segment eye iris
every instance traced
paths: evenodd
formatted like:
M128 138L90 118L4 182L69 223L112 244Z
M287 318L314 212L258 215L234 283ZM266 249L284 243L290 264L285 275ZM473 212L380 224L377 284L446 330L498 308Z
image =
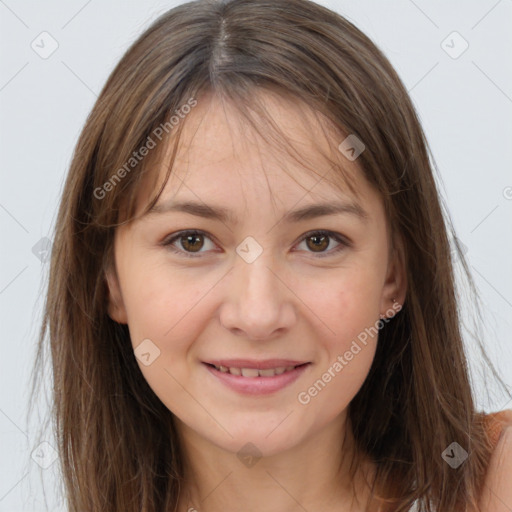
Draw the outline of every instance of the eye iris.
M184 249L191 252L196 252L202 248L204 244L204 241L202 240L202 236L197 234L191 234L189 235L185 235L181 237L181 244ZM197 242L198 238L201 242L198 244L193 242L194 240ZM187 247L187 244L191 244L191 247Z
M307 245L314 250L314 251L319 252L327 248L329 244L329 239L327 236L323 235L314 235L309 237L308 237L307 241L314 240L314 245L312 246ZM315 250L320 249L320 251Z

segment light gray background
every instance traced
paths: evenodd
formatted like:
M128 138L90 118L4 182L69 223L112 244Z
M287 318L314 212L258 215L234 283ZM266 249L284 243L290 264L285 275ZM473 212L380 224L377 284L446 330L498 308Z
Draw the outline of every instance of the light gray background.
M1 143L0 222L3 241L0 270L1 357L0 362L0 512L45 510L38 475L48 481L50 510L62 510L52 502L52 485L58 485L54 464L44 471L30 458L36 445L32 433L36 426L24 423L28 397L28 378L32 363L42 304L42 289L49 266L34 255L32 249L42 237L50 237L61 188L79 132L103 84L126 48L159 14L181 2L118 0L28 1L0 0L1 67L0 72ZM420 116L444 184L442 189L460 241L465 245L471 269L483 299L487 353L501 371L508 385L512 387L512 355L510 330L512 322L512 64L512 0L451 1L401 0L394 1L362 0L319 2L341 13L358 26L385 52L408 88ZM32 49L31 42L49 49L50 39L41 44L41 32L46 31L58 42L58 49L45 60ZM501 397L481 405L488 410L498 410L512 405ZM463 41L451 32L457 31L470 46L458 58L451 58L463 48ZM42 447L45 460L51 460L51 448ZM485 391L485 380L478 380L479 391Z

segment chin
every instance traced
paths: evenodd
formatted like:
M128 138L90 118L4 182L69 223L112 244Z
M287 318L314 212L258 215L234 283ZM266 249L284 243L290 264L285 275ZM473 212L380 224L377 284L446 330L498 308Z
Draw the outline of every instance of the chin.
M214 444L225 450L232 452L240 458L246 455L257 457L268 457L273 456L294 448L301 442L301 435L292 429L290 425L283 425L287 420L283 421L284 414L278 421L266 422L259 422L256 420L251 420L251 425L231 423L229 428L229 432L233 437L227 435L220 435L213 439L210 432L205 436Z

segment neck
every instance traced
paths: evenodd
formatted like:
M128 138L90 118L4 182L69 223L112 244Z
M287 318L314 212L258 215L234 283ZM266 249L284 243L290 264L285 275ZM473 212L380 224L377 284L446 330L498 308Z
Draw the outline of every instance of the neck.
M217 512L242 509L246 511L290 512L300 510L327 510L344 512L364 510L369 496L369 488L366 478L371 476L372 466L366 458L359 464L355 475L350 474L350 462L354 454L354 439L344 412L319 433L303 440L292 449L269 456L243 460L235 453L224 449L202 437L178 420L176 424L182 443L184 456L185 482L179 505L178 511Z

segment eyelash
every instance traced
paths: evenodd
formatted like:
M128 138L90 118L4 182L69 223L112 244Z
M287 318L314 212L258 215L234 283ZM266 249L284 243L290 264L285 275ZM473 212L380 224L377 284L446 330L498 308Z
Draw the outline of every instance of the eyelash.
M319 230L315 231L311 231L307 233L297 242L300 243L307 239L316 235L327 236L339 243L339 246L332 250L325 252L316 253L309 251L313 254L320 258L329 256L337 253L347 247L351 247L351 243L345 238L335 232L324 230ZM162 242L162 245L166 247L173 252L189 258L195 258L200 257L201 252L195 253L185 251L177 248L172 245L174 242L186 236L195 235L203 236L213 241L211 237L205 232L198 230L186 230L177 233L170 238L168 238Z

